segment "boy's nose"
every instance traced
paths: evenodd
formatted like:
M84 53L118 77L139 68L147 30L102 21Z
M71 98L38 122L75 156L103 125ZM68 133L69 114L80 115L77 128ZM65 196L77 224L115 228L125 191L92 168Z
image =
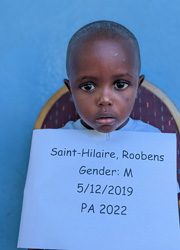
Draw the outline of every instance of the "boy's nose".
M98 102L98 106L111 106L112 104L112 97L107 93L101 93L99 96L98 100L97 104Z

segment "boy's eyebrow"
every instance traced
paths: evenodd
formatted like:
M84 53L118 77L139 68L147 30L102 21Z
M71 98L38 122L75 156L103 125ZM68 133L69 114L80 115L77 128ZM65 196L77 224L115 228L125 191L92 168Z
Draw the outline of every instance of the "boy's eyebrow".
M130 75L127 71L127 73L124 73L113 75L113 78L115 78L128 77L133 78L134 77L131 73Z
M87 75L83 76L81 78L81 76L76 79L76 81L81 81L88 80L89 79L93 81L93 80L96 81L98 80L98 77L93 76L89 75ZM112 79L125 78L123 77L133 78L134 77L131 73L130 75L127 71L127 73L123 73L117 74L112 76Z
M96 81L98 78L94 76L88 75L90 76L87 75L85 76L79 77L75 80L78 81L82 81L90 79Z

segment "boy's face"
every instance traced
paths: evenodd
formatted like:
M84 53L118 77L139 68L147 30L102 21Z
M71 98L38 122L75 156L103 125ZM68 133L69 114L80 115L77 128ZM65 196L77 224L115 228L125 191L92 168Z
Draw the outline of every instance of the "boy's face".
M138 88L140 83L143 79L143 77L139 77L139 61L137 53L132 41L131 40L117 39L116 40L110 39L96 39L95 41L91 40L81 43L79 42L73 51L73 55L71 58L69 68L69 84L76 110L83 121L92 128L100 132L110 132L117 129L122 126L127 122L133 107L137 93Z

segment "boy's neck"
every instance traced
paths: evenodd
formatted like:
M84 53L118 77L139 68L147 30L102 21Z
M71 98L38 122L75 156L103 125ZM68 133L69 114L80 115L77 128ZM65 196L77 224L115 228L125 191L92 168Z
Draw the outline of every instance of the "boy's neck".
M86 128L90 130L95 130L87 124L81 119L80 120L81 124ZM125 126L128 122L129 121L129 117L124 123L119 126L116 130L118 130Z

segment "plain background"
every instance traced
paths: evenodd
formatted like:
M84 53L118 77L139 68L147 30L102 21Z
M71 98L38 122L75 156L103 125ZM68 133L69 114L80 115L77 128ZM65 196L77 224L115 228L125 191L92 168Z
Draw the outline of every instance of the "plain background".
M32 131L34 124L40 110L50 96L61 87L63 78L66 77L65 68L65 54L68 41L72 34L79 28L89 22L101 19L113 20L121 23L134 32L138 39L141 48L142 64L142 71L145 75L147 80L153 83L158 87L173 101L177 108L180 108L180 86L179 82L180 76L179 62L180 54L180 44L179 40L180 26L180 7L178 0L171 1L166 0L94 0L89 1L84 0L0 0L0 7L0 119L1 117L0 143L0 249L5 250L15 250L17 242L24 186L26 175L29 153Z

